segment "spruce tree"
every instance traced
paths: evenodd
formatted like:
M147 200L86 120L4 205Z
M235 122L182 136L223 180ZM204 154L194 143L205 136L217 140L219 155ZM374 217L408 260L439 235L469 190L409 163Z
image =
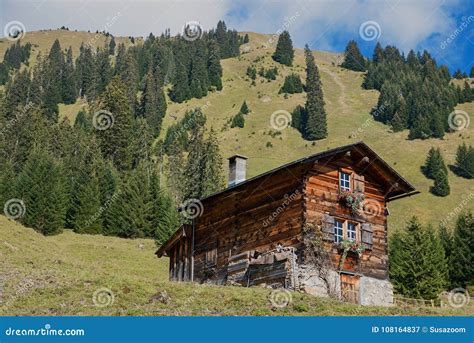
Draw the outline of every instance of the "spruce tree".
M449 232L446 226L446 225L441 224L439 230L439 237L444 250L445 256L448 262L452 253L453 239L451 232Z
M245 99L244 102L242 104L239 112L243 114L248 114L250 111L247 105Z
M273 60L280 63L284 65L291 66L293 61L294 55L294 51L290 35L288 31L283 31L279 36L275 52L272 56Z
M471 66L469 77L472 78L474 78L474 66Z
M344 59L343 64L342 62L341 67L351 70L356 71L366 71L366 62L358 47L356 41L352 40L348 42L346 47Z
M292 127L296 128L302 135L304 132L304 130L306 126L306 111L304 107L300 105L299 105L293 110L292 115L292 119L291 123Z
M101 150L104 158L111 158L117 170L125 170L131 168L132 156L131 148L132 130L132 123L133 119L127 96L125 87L119 78L115 77L109 84L99 99L98 108L94 115L96 116L95 131L99 139ZM102 122L98 121L103 117L106 121Z
M113 56L115 54L115 50L116 44L114 37L112 36L108 46L108 51L110 56L111 55Z
M327 137L327 130L326 113L324 108L324 104L322 88L319 73L312 53L307 44L305 48L306 68L307 79L306 82L306 87L307 97L305 109L306 116L306 120L304 132L304 138L308 140L319 140Z
M408 222L406 231L398 231L394 233L390 241L389 250L389 258L390 262L389 269L390 279L396 291L408 297L430 299L435 299L446 286L447 282L447 274L448 268L445 257L443 247L439 238L433 231L431 227L425 228L421 225L417 218L415 216Z
M223 189L225 184L223 173L223 168L222 157L220 153L219 144L216 133L213 128L211 128L208 139L206 140L204 148L204 158L202 162L203 177L202 184L202 193L204 197Z
M457 175L470 179L474 178L474 149L471 145L467 146L463 141L463 144L459 145L457 149L455 167L455 171Z
M218 91L222 90L222 83L221 79L222 75L222 68L220 62L220 56L219 47L216 41L210 40L208 44L208 55L207 66L209 77L209 82L211 86L215 87Z
M231 128L240 127L238 128L243 128L245 125L245 120L244 116L240 111L239 113L235 115L232 119L231 124Z
M61 232L64 225L65 211L65 189L61 164L55 160L51 154L43 148L39 147L35 147L31 152L17 180L17 193L24 202L26 209L25 216L21 219L24 225L31 227L45 235L53 235Z
M76 75L73 62L72 48L70 46L66 54L66 58L64 66L64 70L62 70L61 86L62 92L62 102L66 104L73 104L76 100L76 79L75 75Z
M447 173L446 173L442 171L438 171L435 175L434 181L434 185L432 189L432 193L438 196L442 196L443 197L449 195L450 191L450 187L449 186Z
M438 148L431 147L428 153L425 164L423 168L423 172L428 178L435 179L438 172L442 172L447 175L447 169L443 157L442 157L440 149Z
M298 74L293 73L285 77L284 83L279 92L280 93L287 93L292 94L299 93L303 92L304 88L300 78Z
M466 212L460 214L457 220L453 235L452 251L449 261L449 272L451 287L465 287L474 284L474 218L471 212Z

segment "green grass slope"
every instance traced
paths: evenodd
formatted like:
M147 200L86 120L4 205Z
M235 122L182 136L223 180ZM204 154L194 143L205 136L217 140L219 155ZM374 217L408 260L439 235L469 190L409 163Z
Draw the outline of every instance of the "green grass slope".
M467 315L470 309L432 308L364 307L292 292L289 305L282 308L271 307L270 297L272 290L260 287L246 288L227 286L195 285L188 283L173 283L168 281L168 258L158 259L154 256L155 246L152 240L128 240L119 238L76 234L68 231L54 237L45 237L0 215L0 315L199 315ZM99 296L96 303L104 307L94 305L93 294L104 287L113 293L113 299ZM170 298L168 303L162 303L157 295L165 290Z

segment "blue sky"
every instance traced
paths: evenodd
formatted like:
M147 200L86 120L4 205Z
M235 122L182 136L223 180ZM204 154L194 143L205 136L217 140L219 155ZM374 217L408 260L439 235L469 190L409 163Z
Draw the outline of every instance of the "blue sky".
M458 68L468 72L474 61L474 0L332 0L293 0L289 1L265 0L137 0L1 0L0 5L0 21L2 29L13 21L20 21L25 27L27 32L40 29L57 28L64 25L71 29L86 30L106 29L116 35L144 36L151 32L158 34L168 27L174 33L180 32L185 22L198 21L206 29L213 27L219 19L224 19L229 27L242 31L251 31L274 34L286 29L291 33L295 46L302 47L307 42L313 50L343 51L348 40L353 39L357 41L363 53L370 57L378 39L383 45L390 44L395 45L404 51L427 49L441 64L445 64L453 71ZM0 34L4 35L4 28Z

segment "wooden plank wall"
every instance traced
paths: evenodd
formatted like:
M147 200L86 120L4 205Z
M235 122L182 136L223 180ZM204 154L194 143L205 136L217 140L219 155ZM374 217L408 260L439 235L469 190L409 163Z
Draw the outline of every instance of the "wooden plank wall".
M345 265L353 268L355 272L385 280L388 276L387 235L387 224L384 209L385 201L382 186L378 184L376 178L369 174L366 166L357 167L351 156L346 155L341 158L334 158L330 161L322 161L315 163L312 169L306 176L304 189L305 221L315 223L321 218L322 214L326 213L344 220L349 220L361 223L368 222L372 224L373 234L373 242L372 249L364 252L358 263L354 263L354 256L349 255ZM347 168L359 175L364 175L365 198L376 208L375 216L354 216L349 209L340 204L338 198L338 180L340 168ZM334 267L339 265L340 254L331 242L325 242L325 248L331 251L331 256Z
M246 252L264 252L274 248L279 244L286 246L297 246L300 242L303 217L303 166L297 166L290 171L285 169L278 171L273 174L251 182L235 190L207 200L203 203L204 209L203 214L196 219L195 238L195 280L224 283L227 273L227 267L230 257ZM217 247L217 264L215 268L215 276L210 278L206 266L206 250Z

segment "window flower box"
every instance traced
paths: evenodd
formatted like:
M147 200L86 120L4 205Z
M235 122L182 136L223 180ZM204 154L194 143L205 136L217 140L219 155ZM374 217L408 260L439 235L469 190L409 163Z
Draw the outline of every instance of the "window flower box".
M350 209L352 214L357 215L359 215L363 207L363 203L365 199L364 194L359 192L355 192L348 190L341 190L340 188L339 193L339 202L344 206Z

